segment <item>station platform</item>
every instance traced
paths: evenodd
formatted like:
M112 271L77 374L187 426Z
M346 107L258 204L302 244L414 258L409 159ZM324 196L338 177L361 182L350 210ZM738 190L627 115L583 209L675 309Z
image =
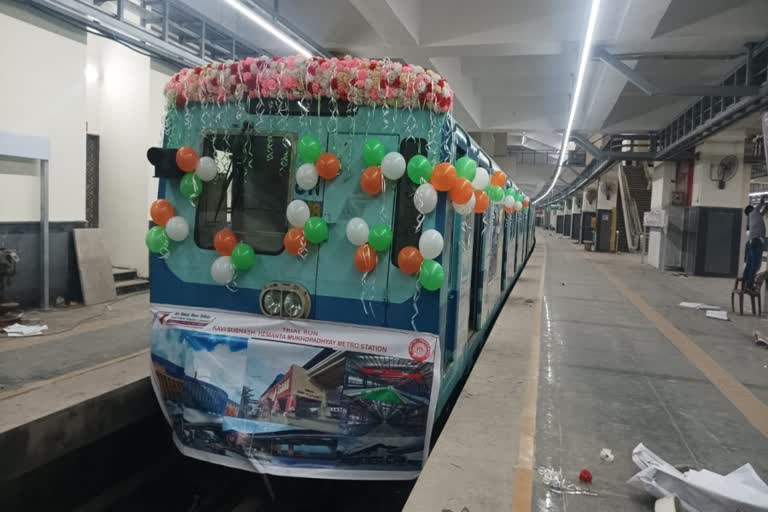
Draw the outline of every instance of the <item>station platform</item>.
M109 304L26 313L25 318L32 318L49 327L42 335L25 337L0 336L0 454L0 482L11 480L124 427L157 412L157 407L149 380L148 339L151 318L147 292L118 298Z
M765 481L768 475L768 351L752 343L753 328L768 330L767 319L730 313L731 279L675 276L641 264L635 256L585 252L582 246L547 231L538 231L536 250L503 310L406 505L405 512L450 511L653 511L654 498L625 483L638 471L631 459L632 449L641 442L670 463L726 473L749 461ZM562 469L563 477L577 484L581 469L590 469L594 481L589 488L597 496L556 494L537 477L537 468ZM729 322L705 317L705 311L681 308L680 302L698 302L722 307L729 314ZM600 460L601 448L610 448L616 458L611 464Z

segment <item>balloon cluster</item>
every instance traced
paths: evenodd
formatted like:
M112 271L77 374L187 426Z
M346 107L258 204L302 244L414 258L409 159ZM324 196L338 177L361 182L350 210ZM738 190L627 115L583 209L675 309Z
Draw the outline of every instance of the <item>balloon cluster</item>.
M181 194L191 200L199 197L202 193L203 187L202 183L211 181L216 177L217 171L216 163L213 158L206 156L199 158L194 149L189 146L183 146L178 149L176 153L176 161L177 167L185 173L180 182L180 190Z
M354 263L357 269L364 274L374 270L378 262L378 257L377 252L385 252L391 247L393 239L393 233L390 227L385 224L379 224L369 227L365 220L356 216L348 221L346 228L346 236L350 243L358 247L354 256Z
M397 180L401 178L405 172L406 164L404 157L399 152L394 152L386 153L385 147L379 139L375 138L368 138L364 144L363 151L363 158L367 167L363 172L360 179L360 184L363 191L372 196L376 196L382 192L384 188L384 178L392 180Z
M256 262L256 257L254 249L248 244L244 242L238 242L236 235L229 229L224 228L217 232L214 238L214 248L220 256L213 262L210 270L212 279L219 284L228 285L234 281L237 272L245 272L253 268Z
M321 142L316 136L310 135L305 135L299 140L298 147L298 153L299 157L304 163L297 169L296 176L296 184L303 190L311 190L316 187L320 178L327 180L333 180L340 174L340 162L337 156L332 153L322 152Z
M488 172L482 168L478 168L475 162L467 157L460 158L454 166L448 162L441 162L433 167L427 158L422 155L416 155L410 159L407 165L408 178L415 184L419 185L414 195L414 204L418 211L423 214L431 213L436 208L438 192L447 192L456 212L463 216L475 213L482 213L489 207L489 198L485 190L489 182Z
M436 229L430 229L423 232L420 237L418 247L410 246L403 247L398 254L398 266L401 272L410 275L418 274L418 280L420 285L429 291L435 291L441 288L445 277L445 273L442 265L434 260L443 252L444 242L442 235Z
M292 227L288 231L284 237L284 246L287 252L293 255L298 256L305 254L307 250L307 242L318 244L325 242L328 238L329 229L327 223L321 217L315 216L310 216L310 212L309 207L305 201L301 200L293 200L288 205L286 211L286 216L289 223Z
M152 220L156 225L149 229L145 237L145 242L150 252L157 254L165 255L170 252L171 241L180 242L186 239L189 234L189 226L185 218L180 216L175 215L175 210L171 203L164 199L158 199L151 204L150 211L150 216Z

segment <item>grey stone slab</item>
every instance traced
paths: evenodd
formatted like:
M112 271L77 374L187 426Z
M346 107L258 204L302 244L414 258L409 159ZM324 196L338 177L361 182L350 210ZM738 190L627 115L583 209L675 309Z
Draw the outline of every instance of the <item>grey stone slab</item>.
M97 228L77 229L73 231L84 304L88 305L106 302L114 299L116 295L112 265L101 235L101 230Z

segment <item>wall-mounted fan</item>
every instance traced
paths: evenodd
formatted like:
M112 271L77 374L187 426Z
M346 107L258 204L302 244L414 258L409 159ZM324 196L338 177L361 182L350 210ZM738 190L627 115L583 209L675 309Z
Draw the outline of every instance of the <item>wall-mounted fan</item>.
M710 177L712 181L717 181L719 189L724 189L727 181L728 181L734 177L738 169L738 157L735 155L727 155L716 165L712 165L710 169Z
M597 189L593 188L591 188L587 190L586 195L586 199L587 201L590 205L594 203L597 198L598 194L598 193Z
M613 193L615 193L616 189L616 184L612 182L602 182L601 185L602 190L605 196L606 200L610 200Z

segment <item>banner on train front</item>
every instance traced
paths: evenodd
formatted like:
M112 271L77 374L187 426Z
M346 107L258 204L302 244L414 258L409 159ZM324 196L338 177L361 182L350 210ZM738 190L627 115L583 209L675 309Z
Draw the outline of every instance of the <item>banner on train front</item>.
M275 475L322 478L395 480L416 478L426 459L439 391L440 361L438 337L432 334L305 320L296 320L178 308L155 307L151 346L152 382L180 450L189 456L228 466Z

